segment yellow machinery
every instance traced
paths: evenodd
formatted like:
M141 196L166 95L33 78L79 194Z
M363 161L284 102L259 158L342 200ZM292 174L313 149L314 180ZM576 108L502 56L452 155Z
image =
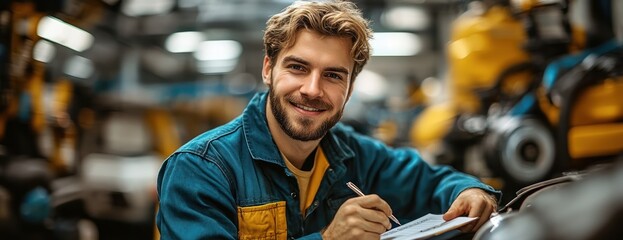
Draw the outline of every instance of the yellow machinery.
M30 1L8 1L7 5L9 10L1 12L6 26L2 27L4 37L2 45L7 48L8 56L4 58L6 67L6 74L0 78L2 108L0 108L0 138L9 150L8 155L21 155L43 157L49 160L51 169L57 175L65 175L73 172L73 166L68 166L75 162L77 147L77 136L80 127L87 127L93 120L92 112L73 109L76 100L74 84L67 79L61 78L51 83L46 83L46 64L35 59L35 48L42 40L38 33L41 21L47 13L54 13L61 10L63 5L63 1L48 1L44 2ZM82 1L71 13L63 15L67 21L77 25L88 26L101 16L101 3L94 0ZM53 90L50 97L46 98L46 85ZM12 135L7 137L7 131L17 131L18 138ZM42 142L49 142L51 146L43 146Z
M606 154L616 154L623 151L623 132L623 124L618 122L623 116L623 99L620 95L623 91L623 76L619 75L600 80L601 82L589 87L577 96L576 104L572 107L568 140L569 150L570 157L574 159L600 156Z
M3 148L0 161L4 170L0 177L2 181L2 189L6 188L10 196L10 222L15 230L7 232L1 231L2 235L11 238L22 238L28 236L45 235L44 222L51 212L50 195L50 183L55 173L52 168L59 165L50 164L42 155L40 146L37 141L43 130L48 126L48 122L44 104L45 70L45 64L33 59L33 48L40 39L37 33L38 24L43 15L43 11L34 2L26 1L10 1L2 4L1 12L2 20L2 40L0 44L3 48L2 66L6 66L0 79L2 106L0 110L0 143ZM30 224L31 228L28 232L18 229L25 223ZM47 6L55 6L56 1Z
M623 66L622 43L613 40L599 46L574 55L567 56L551 64L545 73L543 93L539 101L539 106L546 115L548 121L555 126L558 139L558 147L559 159L565 164L573 166L585 166L591 164L591 161L582 161L623 153L623 125L623 98L619 97L623 89L623 74L620 70Z
M410 136L415 146L433 153L438 163L450 164L464 171L465 156L469 149L478 149L495 175L503 177L507 182L522 185L542 180L572 167L582 167L595 161L623 153L623 126L620 122L623 118L623 98L617 97L623 88L621 68L621 43L613 40L613 34L594 35L579 28L572 28L567 17L571 1L514 1L513 13L508 6L499 1L479 13L468 11L455 22L448 51L450 70L448 83L450 94L449 101L427 108L415 122ZM590 7L594 12L612 11L608 1L590 1ZM604 13L590 16L597 26L613 26L608 21L610 15ZM587 44L586 50L579 51Z
M458 18L454 23L448 48L448 58L450 69L448 85L449 95L449 101L430 106L424 110L415 122L411 132L411 140L417 148L439 153L437 161L452 164L459 168L463 168L455 156L443 156L439 154L460 154L456 147L447 152L447 147L443 139L450 134L459 114L474 114L482 112L481 97L476 90L491 88L496 84L496 78L506 69L512 65L523 63L529 60L529 56L522 48L522 44L527 40L523 25L512 13L509 7L501 5L494 5L487 9L483 6L476 6L472 5L471 9ZM504 86L504 91L512 92L525 87L530 78L515 77Z
M476 15L472 13L465 14L455 21L452 31L452 38L448 48L448 58L451 69L449 73L449 91L453 92L450 101L460 112L471 113L480 112L481 105L480 98L475 90L479 89L492 88L495 84L496 78L509 66L528 61L530 56L522 49L522 44L527 40L523 25L517 18L513 16L508 7L496 5L486 10L482 15ZM518 85L526 85L526 78L517 77L507 82L508 86L503 91L516 91Z

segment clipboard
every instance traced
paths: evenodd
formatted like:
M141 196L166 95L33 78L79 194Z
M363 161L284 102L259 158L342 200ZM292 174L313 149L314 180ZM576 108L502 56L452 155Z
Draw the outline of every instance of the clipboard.
M458 217L449 221L443 220L443 215L437 214L428 214L396 228L395 228L381 234L381 240L412 240L427 239L447 233L453 232L452 236L454 236L461 233L457 229L479 218L477 217Z

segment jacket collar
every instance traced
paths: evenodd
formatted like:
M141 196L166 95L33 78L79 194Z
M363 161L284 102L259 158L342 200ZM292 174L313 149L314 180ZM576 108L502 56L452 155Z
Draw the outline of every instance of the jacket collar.
M250 101L243 113L243 127L246 143L249 151L253 159L260 160L276 164L281 166L285 166L278 149L270 133L266 117L266 107L268 92L264 92L262 93L257 93Z
M346 141L338 136L340 132L343 133L343 124L338 122L325 136L321 141L320 144L323 150L327 156L329 163L333 166L342 165L343 160L354 158L355 155L353 150L349 146Z
M279 165L285 167L283 160L269 130L266 115L266 108L268 96L267 92L256 93L249 103L243 113L243 129L247 147L253 159L267 162ZM344 141L338 138L334 133L335 130L342 127L339 122L337 127L332 128L322 140L320 144L325 152L329 164L333 166L340 166L344 159L353 158L354 154Z

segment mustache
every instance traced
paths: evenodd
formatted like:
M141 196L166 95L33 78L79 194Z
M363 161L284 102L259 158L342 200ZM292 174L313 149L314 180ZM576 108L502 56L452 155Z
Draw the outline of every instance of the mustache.
M298 97L299 96L287 95L285 99L290 102L291 102L303 105L310 107L319 109L328 110L332 109L332 105L329 104L319 99L312 99L304 96Z

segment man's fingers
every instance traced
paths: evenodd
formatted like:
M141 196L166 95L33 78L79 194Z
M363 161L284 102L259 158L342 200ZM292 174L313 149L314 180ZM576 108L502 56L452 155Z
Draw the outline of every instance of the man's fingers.
M468 224L463 226L459 228L460 231L464 233L472 232L471 231L471 229L473 229L472 223L470 223Z
M388 217L386 216L384 212L373 209L362 209L361 211L361 215L366 221L374 223L379 224L384 227L384 231L391 228L391 224Z
M368 232L376 233L377 234L381 234L387 231L389 229L384 225L380 223L362 220L359 226L361 226L362 229Z
M485 222L489 220L490 215L491 215L495 208L495 204L494 204L490 202L490 198L485 198L482 204L472 204L472 208L470 210L469 217L479 217L479 219L475 221L471 224L472 228L468 231L472 232L478 230Z
M468 214L468 217L481 217L482 214L485 209L486 209L487 205L483 204L472 204L472 205Z
M386 217L392 215L392 211L391 208L387 202L386 202L376 194L371 194L361 197L359 197L360 201L358 201L358 203L361 207L369 209L376 209L381 211L385 213Z
M357 239L361 239L365 240L370 239L375 240L380 238L379 234L378 233L370 232L366 232L368 231L364 232L361 236L362 237Z
M470 205L470 209L468 215L468 217L478 217L480 218L460 228L461 231L466 232L473 232L479 229L485 222L489 220L489 216L491 215L494 210L494 207L490 204L485 203L483 204L474 204Z
M372 231L367 231L361 228L358 228L354 227L356 228L351 228L347 230L346 235L351 236L347 238L350 239L376 239L374 240L379 239L380 235L379 233L371 232ZM340 237L338 238L332 238L335 239L339 239L345 236L333 236L336 237Z
M496 205L496 199L492 196L480 189L472 188L473 189L468 189L462 192L453 203L448 211L443 216L444 220L448 221L462 215L466 215L469 217L478 217L480 218L460 228L459 229L463 232L471 232L475 231L486 222L493 211L495 211Z
M388 217L385 212L379 209L383 204L388 207L387 203L375 195L370 195L362 197L352 198L348 200L344 207L344 212L349 215L357 216L367 221L375 223L380 224L386 229L390 229L392 225L391 224Z
M388 217L388 213L391 214L391 210L386 202L376 195L365 196L352 198L346 201L338 210L332 222L322 234L324 238L331 239L379 239L379 235L391 227Z
M463 214L463 210L460 209L460 207L458 207L458 204L453 204L449 210L443 215L443 219L446 221L452 220L453 219Z
M473 227L471 231L475 231L479 229L485 222L489 220L489 216L492 214L493 210L494 209L491 209L487 208L480 217L477 221L478 221L476 225Z

